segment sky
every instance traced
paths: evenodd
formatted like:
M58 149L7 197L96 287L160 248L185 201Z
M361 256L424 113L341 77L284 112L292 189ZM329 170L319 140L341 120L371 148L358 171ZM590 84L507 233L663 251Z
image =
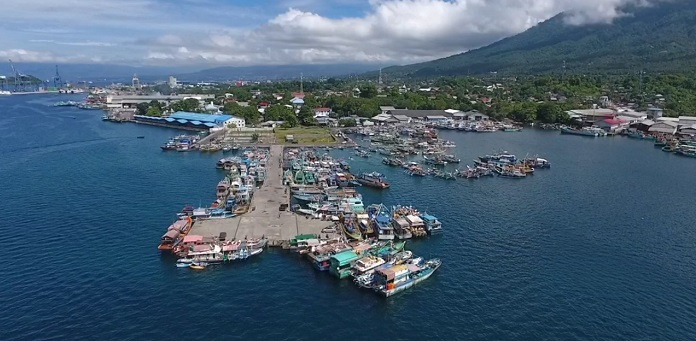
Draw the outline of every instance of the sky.
M609 23L621 15L620 6L628 3L646 5L651 2L665 0L3 0L0 9L0 60L9 59L20 62L123 64L161 66L240 66L259 65L357 63L388 65L405 64L436 59L486 45L505 37L519 33L561 12L567 12L567 25L581 25L593 23Z

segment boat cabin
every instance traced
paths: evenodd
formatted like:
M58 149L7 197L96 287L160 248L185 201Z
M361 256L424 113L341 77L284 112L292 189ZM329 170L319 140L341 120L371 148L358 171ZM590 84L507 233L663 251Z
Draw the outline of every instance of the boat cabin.
M432 234L434 233L438 233L442 231L442 225L440 221L434 216L428 214L424 214L420 216L423 220L426 226L428 233Z
M350 271L353 265L359 258L357 254L353 250L349 250L333 255L330 259L330 273L340 278L344 278L350 275Z
M392 290L398 284L407 280L409 272L408 266L405 264L384 268L380 268L375 271L375 276L379 284L385 285L387 290Z

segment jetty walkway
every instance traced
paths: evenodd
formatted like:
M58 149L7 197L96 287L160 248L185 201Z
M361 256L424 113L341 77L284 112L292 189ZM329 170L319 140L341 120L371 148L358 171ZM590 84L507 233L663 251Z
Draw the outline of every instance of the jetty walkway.
M266 167L267 177L260 189L255 190L249 212L234 218L201 220L194 223L190 234L208 237L217 236L222 232L226 232L228 239L258 238L264 236L269 239L269 245L278 246L300 234L319 234L323 228L334 225L330 222L313 219L309 219L304 216L299 216L289 211L288 207L290 200L289 192L282 182L283 171L282 166L283 151L284 145L271 145L270 154Z

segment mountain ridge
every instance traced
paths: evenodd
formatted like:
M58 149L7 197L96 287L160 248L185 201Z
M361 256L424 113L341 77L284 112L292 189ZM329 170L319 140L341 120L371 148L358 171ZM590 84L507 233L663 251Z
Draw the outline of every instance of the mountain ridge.
M686 67L690 70L696 70L696 7L686 1L675 1L644 7L635 6L624 8L625 15L617 18L610 24L591 24L576 26L566 23L566 13L561 13L519 34L505 38L480 48L428 62L386 68L382 71L394 76L417 77L448 76L491 73L520 74L533 74L563 71L563 66L567 72L623 72L645 68L656 71L673 71Z

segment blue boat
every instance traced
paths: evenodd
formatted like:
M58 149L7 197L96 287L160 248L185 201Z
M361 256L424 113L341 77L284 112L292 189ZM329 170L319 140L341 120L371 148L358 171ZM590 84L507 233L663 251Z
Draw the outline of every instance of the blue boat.
M370 217L371 221L376 225L378 232L378 240L393 240L395 237L393 229L391 225L391 214L387 208L382 204L376 204L368 206L367 212Z

